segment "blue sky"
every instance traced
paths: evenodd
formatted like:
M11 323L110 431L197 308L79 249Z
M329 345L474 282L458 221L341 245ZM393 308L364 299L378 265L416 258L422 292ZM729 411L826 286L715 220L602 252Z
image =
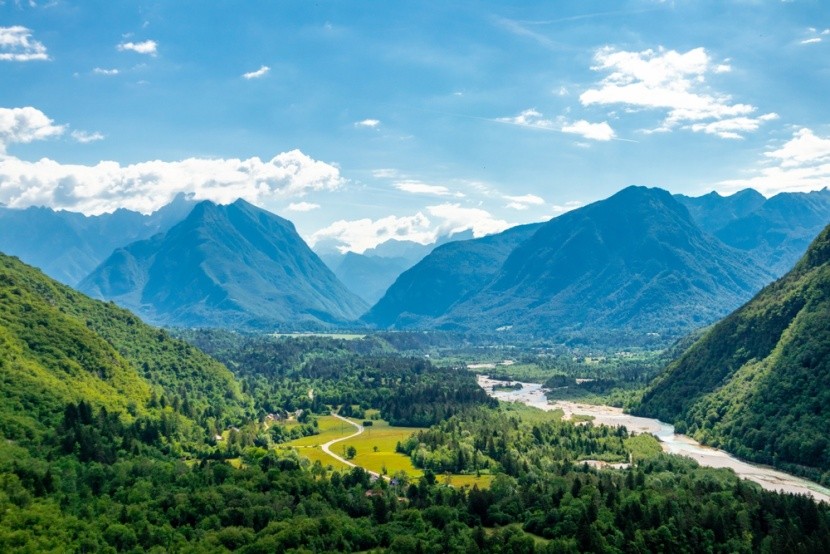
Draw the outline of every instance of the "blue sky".
M122 207L151 212L182 191L225 203L241 196L294 221L308 242L361 250L392 237L428 242L438 234L472 228L477 236L520 223L543 220L636 183L694 195L714 190L727 194L751 185L764 194L823 188L830 180L830 8L825 1L726 1L418 2L194 2L4 1L0 7L0 202L16 207L39 205L96 213Z

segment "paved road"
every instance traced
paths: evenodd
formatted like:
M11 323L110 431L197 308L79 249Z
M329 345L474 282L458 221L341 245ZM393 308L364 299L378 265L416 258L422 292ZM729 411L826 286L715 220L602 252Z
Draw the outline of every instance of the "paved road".
M330 447L335 444L355 437L363 433L365 429L362 425L356 423L344 417L334 413L330 414L340 420L356 428L358 430L351 435L344 437L331 440L322 445L322 450L327 454L341 462L351 467L359 467L358 465L350 461L331 451ZM379 473L363 468L369 474L377 478L382 478ZM388 480L389 479L386 475L382 477Z

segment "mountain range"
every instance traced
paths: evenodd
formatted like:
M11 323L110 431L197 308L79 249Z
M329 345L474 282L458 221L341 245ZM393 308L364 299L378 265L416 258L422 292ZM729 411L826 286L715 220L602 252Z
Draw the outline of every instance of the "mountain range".
M471 230L463 232L439 236L435 242L425 245L412 241L391 239L361 253L350 252L341 253L337 250L315 250L336 275L349 289L371 305L376 303L400 274L417 263L431 252L434 248L452 241L465 240L473 237Z
M645 394L635 413L675 423L677 429L713 446L722 447L744 458L785 467L816 479L830 466L830 335L830 230L829 226L823 230L793 269L780 279L767 286L750 301L713 327L665 370Z
M80 213L54 210L42 207L32 207L23 210L0 207L0 251L19 257L26 262L40 268L49 276L65 284L74 286L94 269L117 248L167 230L186 216L195 204L194 200L180 193L173 201L154 213L147 215L124 209L95 216L86 216Z
M803 254L810 243L830 221L830 190L825 189L804 193L780 193L767 199L752 189L744 190L727 197L720 196L715 192L696 198L679 195L675 197L689 209L690 213L701 228L713 234L725 244L749 253L760 266L766 268L777 277L790 270Z
M678 335L711 322L742 303L773 277L747 255L726 245L697 226L687 210L665 190L631 186L609 198L536 225L515 229L484 239L456 243L438 249L399 278L382 300L364 316L366 321L382 327L406 328L416 326L445 329L491 332L501 329L568 339L617 335L636 338L651 334ZM467 283L466 287L452 286L458 282ZM456 250L447 257L449 246Z
M228 205L217 205L209 201L199 202L186 218L163 234L118 249L77 286L93 297L109 299L140 314L145 320L159 324L188 327L313 328L355 320L366 308L366 304L344 287L297 233L292 223L241 200Z

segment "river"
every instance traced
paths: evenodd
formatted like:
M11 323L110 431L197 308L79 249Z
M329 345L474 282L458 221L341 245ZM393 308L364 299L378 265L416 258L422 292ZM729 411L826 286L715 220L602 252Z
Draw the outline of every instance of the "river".
M619 408L601 405L580 404L568 401L556 401L549 404L541 384L522 383L522 390L493 392L493 385L505 383L479 374L478 383L488 394L500 400L521 402L526 405L546 410L563 409L566 419L575 414L592 416L594 423L612 426L622 426L632 433L650 433L658 437L665 452L691 457L703 466L718 468L730 468L739 476L757 483L768 490L810 495L817 500L830 503L830 490L810 481L767 467L748 463L738 459L721 450L705 446L686 436L675 433L673 425L649 418L633 416L625 413Z

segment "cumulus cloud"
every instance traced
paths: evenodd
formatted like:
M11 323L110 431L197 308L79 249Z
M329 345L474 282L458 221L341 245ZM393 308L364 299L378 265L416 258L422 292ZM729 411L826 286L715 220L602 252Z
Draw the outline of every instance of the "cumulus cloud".
M801 128L793 134L792 138L776 149L766 152L759 168L746 178L723 181L718 185L730 191L751 187L766 195L784 192L817 190L826 187L830 181L830 137L818 137L810 128Z
M270 70L270 66L263 65L257 70L245 73L241 76L245 79L248 80L260 78L266 75Z
M21 26L13 26L9 27L0 27L0 61L15 61L19 62L38 61L44 61L49 59L46 47L39 41L32 39L32 31L25 27Z
M375 128L379 127L381 123L379 119L366 119L356 122L355 125L356 127Z
M76 141L84 144L99 141L105 139L104 135L99 132L89 132L78 130L76 130L71 132L70 136Z
M545 201L541 197L531 194L517 196L505 195L504 199L508 201L506 207L518 210L525 210L532 206L537 206L544 205Z
M287 208L288 211L299 212L307 212L315 210L320 208L320 204L305 202L299 202L295 203L290 203Z
M132 51L141 54L156 56L157 52L157 43L153 40L147 40L142 42L124 42L117 45L117 49L120 51Z
M31 162L8 156L0 157L0 201L11 207L41 205L93 214L108 212L122 207L146 213L152 212L170 201L178 192L191 193L198 200L208 199L221 203L229 203L241 197L255 204L268 206L276 199L299 197L313 191L338 189L344 182L337 167L311 158L298 149L280 154L267 161L256 157L245 159L218 159L190 158L179 161L150 161L123 166L114 161L102 161L95 165L64 164L48 159ZM53 127L41 125L38 129L24 133L18 132L18 142L34 135L48 133Z
M393 184L394 188L401 191L414 194L421 194L437 196L448 196L463 197L465 194L458 192L454 192L444 186L427 184L416 180L404 180Z
M587 139L602 141L607 141L616 137L615 132L611 126L606 122L596 123L591 123L585 120L581 120L561 126L561 130L565 133L577 134Z
M93 73L97 75L110 76L114 76L119 74L121 72L117 69L113 68L114 69L109 69L97 67L93 69Z
M338 220L326 227L315 232L309 237L308 242L312 246L323 240L332 240L339 243L338 249L342 252L351 251L361 253L391 239L409 240L423 244L434 242L436 235L434 230L430 228L431 222L421 211L414 215L400 217L392 215L375 220L367 218L356 220Z
M822 38L818 37L814 37L812 38L805 39L801 41L800 40L800 44L805 45L810 44L814 44L822 42Z
M441 235L454 234L471 229L475 238L494 233L500 232L510 227L509 223L503 220L497 219L484 209L464 207L457 203L446 203L428 207L427 210L430 215L439 219L438 232L436 236Z
M33 107L24 107L22 108L0 108L0 154L4 153L7 145L14 143L24 143L56 137L64 133L65 126L57 125L41 111Z
M405 216L390 215L379 219L339 220L312 234L308 241L312 246L321 242L338 244L337 248L342 252L351 251L361 253L391 239L414 241L424 245L435 242L439 236L450 235L469 230L477 237L502 231L510 226L507 222L494 218L487 210L466 207L453 203L445 203L426 207L427 215L420 211L413 215Z
M759 123L769 119L770 114L758 117L750 116L758 109L753 105L733 102L729 95L710 91L706 84L706 78L711 73L723 73L732 69L726 63L715 64L704 48L700 47L684 53L663 49L634 52L618 50L612 47L603 47L595 53L592 69L606 74L596 88L592 88L580 94L580 101L584 106L621 104L634 109L648 109L664 111L667 115L656 131L668 131L680 125L697 132L710 132L705 125L694 126L690 124L741 118ZM746 125L739 129L735 125L725 132L725 139L753 129Z

